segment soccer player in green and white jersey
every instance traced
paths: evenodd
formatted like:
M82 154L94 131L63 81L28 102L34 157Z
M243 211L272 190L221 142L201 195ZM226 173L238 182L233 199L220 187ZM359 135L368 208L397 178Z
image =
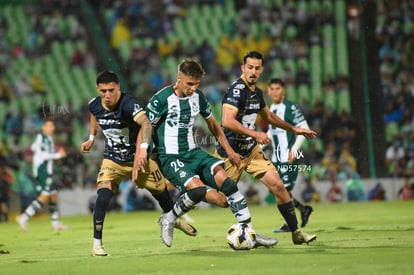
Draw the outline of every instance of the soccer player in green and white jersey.
M36 180L36 191L38 192L38 196L25 210L21 215L15 219L23 231L27 231L27 224L30 218L34 215L46 204L48 205L51 216L51 225L54 230L65 230L67 227L59 222L59 215L57 207L57 187L53 180L53 161L59 159L66 157L66 152L62 147L56 152L53 137L55 129L54 121L46 118L42 125L42 132L37 135L35 142L31 145L31 149L34 153L33 158L33 175Z
M299 171L306 171L310 168L305 165L298 164L298 159L304 156L300 150L305 138L304 136L295 134L273 125L269 125L268 134L272 141L273 152L271 160L284 184L292 198L294 206L300 211L302 220L301 227L305 227L308 221L309 217L313 210L312 206L304 205L292 196L292 191L295 185ZM283 81L275 78L268 83L267 90L273 102L269 109L273 113L283 120L299 128L309 129L308 124L298 105L285 98L285 86ZM286 222L280 229L275 229L274 232L291 232Z
M171 211L162 215L159 221L161 228L161 238L165 245L171 247L173 238L173 229L177 218L188 212L197 204L206 197L206 185L222 192L226 197L231 210L239 222L251 225L251 216L245 199L239 191L236 183L228 177L223 167L223 161L212 156L198 147L194 140L193 133L193 127L196 116L200 114L205 120L209 128L228 155L231 162L237 166L242 157L232 150L220 126L213 116L208 103L202 92L198 89L201 79L204 75L204 69L194 60L186 59L179 64L176 84L165 87L156 93L150 100L147 106L147 115L154 129L153 139L158 156L157 160L164 176L182 192ZM277 240L257 235L257 246L264 246L269 247L276 244Z

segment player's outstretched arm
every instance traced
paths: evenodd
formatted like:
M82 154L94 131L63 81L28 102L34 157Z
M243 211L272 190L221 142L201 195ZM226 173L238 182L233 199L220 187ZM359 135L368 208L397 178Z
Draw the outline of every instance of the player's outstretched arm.
M89 153L91 149L93 146L95 137L98 131L99 126L95 116L91 114L90 115L90 129L89 134L90 132L89 139L81 144L81 152L84 153Z
M239 165L241 160L241 156L234 151L230 145L222 129L216 120L213 116L212 116L205 120L206 121L209 129L214 135L217 139L219 143L223 148L226 152L231 162L238 167L239 167Z
M132 175L132 180L135 181L138 177L139 171L145 172L145 166L147 162L147 152L149 145L151 141L152 131L153 129L144 111L139 113L134 117L134 121L141 126L141 127L137 136L136 145Z
M270 111L268 107L264 107L260 112L261 117L274 126L277 127L281 128L287 131L293 132L297 135L302 135L306 137L307 138L316 138L318 134L314 131L310 129L301 128L295 127L289 123L283 120L276 115Z

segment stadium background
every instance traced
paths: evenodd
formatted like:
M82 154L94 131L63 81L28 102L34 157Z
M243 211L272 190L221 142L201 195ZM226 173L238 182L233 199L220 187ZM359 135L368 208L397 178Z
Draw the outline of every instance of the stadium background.
M0 0L0 79L1 165L8 167L14 178L12 188L12 204L16 205L19 195L30 180L30 152L28 148L39 128L39 113L56 115L58 127L56 142L70 153L65 160L56 162L56 181L72 200L79 195L92 193L103 146L100 138L91 155L81 156L78 145L88 136L88 118L87 103L90 98L96 96L95 77L100 70L111 69L121 76L122 91L134 93L143 103L157 90L175 79L176 66L183 57L193 57L201 62L207 73L200 86L210 100L216 116L220 117L220 104L221 94L229 83L240 74L240 61L245 52L253 49L261 51L265 56L265 70L259 85L263 88L270 77L281 77L287 84L287 97L300 104L311 127L319 132L320 138L304 143L304 163L312 165L312 169L301 177L310 179L323 197L332 181L337 181L344 190L347 179L360 175L368 190L374 182L382 181L388 192L388 199L398 199L397 191L406 176L414 176L413 160L414 136L413 102L414 30L413 21L414 3L408 0L402 1L289 0L235 1L230 0L110 1L74 1L32 0L10 1ZM399 147L406 152L403 157L386 158L387 150L393 146ZM265 131L267 126L258 120L258 127ZM205 131L200 123L200 134Z

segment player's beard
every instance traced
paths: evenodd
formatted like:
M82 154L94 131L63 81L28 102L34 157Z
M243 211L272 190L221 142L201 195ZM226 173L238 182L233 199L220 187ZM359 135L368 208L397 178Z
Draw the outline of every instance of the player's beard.
M247 84L251 85L249 86L254 86L256 84L257 80L257 76L255 75L251 75L247 80Z
M255 85L257 81L257 77L250 77L249 81L250 80L249 82L248 80L248 84L251 86L254 86Z

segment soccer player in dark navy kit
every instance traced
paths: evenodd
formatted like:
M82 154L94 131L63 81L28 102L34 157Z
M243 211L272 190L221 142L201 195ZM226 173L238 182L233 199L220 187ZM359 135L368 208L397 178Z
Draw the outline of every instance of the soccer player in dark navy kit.
M234 81L227 90L222 101L222 125L225 134L233 150L238 153L243 157L238 167L232 164L223 150L218 144L216 155L225 160L226 171L231 179L238 181L244 170L263 183L276 198L278 209L288 225L292 233L292 240L294 244L310 243L316 239L316 235L307 234L298 229L298 222L290 196L274 166L266 157L259 144L267 144L271 141L266 132L256 131L255 127L257 115L259 115L267 122L272 125L294 133L294 134L312 138L317 136L316 132L308 129L298 128L282 120L274 114L270 112L264 100L262 91L255 85L263 71L263 56L259 52L251 51L246 54L243 59L243 63L241 67L242 73L241 77Z
M166 188L166 180L159 170L156 162L148 157L148 149L151 141L152 127L143 109L136 101L133 96L120 91L120 85L117 75L110 71L103 71L97 77L96 81L97 89L100 95L94 98L89 102L90 118L90 139L80 145L83 153L89 152L94 143L94 138L100 126L105 137L104 157L97 179L97 196L93 215L94 237L92 256L105 256L110 255L105 251L102 241L102 233L106 211L112 196L117 192L120 182L126 177L130 177L139 188L146 188L160 204L164 213L172 209L173 203ZM179 219L175 226L188 235L195 236L197 232L194 227Z

